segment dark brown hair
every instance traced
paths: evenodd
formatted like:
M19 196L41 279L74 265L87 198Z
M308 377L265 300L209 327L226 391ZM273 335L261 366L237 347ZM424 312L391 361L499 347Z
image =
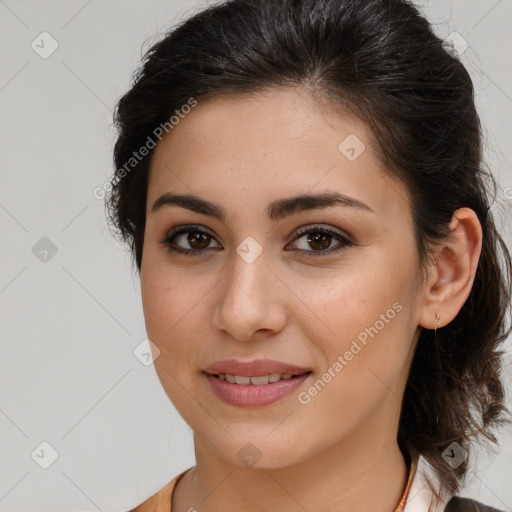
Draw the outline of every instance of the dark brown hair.
M404 395L398 434L399 441L409 443L432 464L443 486L452 493L458 491L468 469L467 460L454 469L443 459L442 452L454 441L467 451L477 437L497 443L492 430L506 420L499 347L511 330L504 325L510 303L511 257L496 228L490 208L496 196L496 182L482 164L482 137L471 78L461 62L443 47L443 41L434 34L430 25L411 2L404 0L233 0L205 9L168 32L162 40L149 49L129 91L119 101L114 117L118 133L114 154L116 171L106 203L109 217L122 241L129 243L139 274L142 258L148 174L152 151L127 171L126 163L172 115L192 98L199 101L225 94L249 94L275 87L304 88L333 106L350 110L369 126L384 167L407 185L412 206L415 234L421 268L426 271L435 244L449 236L449 223L456 208L469 207L475 211L483 229L483 247L471 294L454 320L436 332L422 328Z

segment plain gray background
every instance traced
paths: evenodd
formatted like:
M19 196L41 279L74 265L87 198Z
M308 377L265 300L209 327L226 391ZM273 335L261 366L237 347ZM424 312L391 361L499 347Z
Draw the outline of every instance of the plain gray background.
M206 5L207 1L35 0L0 0L1 65L0 69L1 153L0 219L2 232L0 281L1 333L0 382L0 511L126 511L159 490L178 473L194 465L192 433L164 394L152 365L141 362L146 335L137 279L130 266L127 250L112 239L107 228L102 201L93 196L94 187L102 186L112 173L112 149L115 137L111 114L117 100L125 92L142 53L166 29ZM512 83L510 64L512 0L437 0L421 4L441 38L457 32L469 45L460 58L473 76L479 110L486 135L486 158L500 182L495 210L506 227L509 242L512 213L511 135ZM481 453L477 460L477 474L471 474L464 494L502 509L512 510L512 428L501 433L499 453ZM509 339L505 378L511 391L512 361Z

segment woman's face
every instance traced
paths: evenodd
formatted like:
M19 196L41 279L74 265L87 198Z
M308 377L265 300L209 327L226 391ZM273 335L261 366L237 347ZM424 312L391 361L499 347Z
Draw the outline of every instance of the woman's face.
M370 144L368 128L354 117L326 112L307 95L293 90L275 89L250 98L225 97L197 103L157 146L153 156L149 180L141 278L143 307L148 336L161 352L155 360L156 372L169 398L194 432L196 449L230 463L244 465L252 457L259 467L276 468L291 465L328 449L367 449L395 441L402 397L417 335L420 304L415 286L419 273L410 206L405 187L384 173ZM226 402L214 390L204 370L211 364L228 359L247 361L269 359L301 367L312 372L295 384L267 383L266 392L242 389L243 384L215 381L218 387L231 390L240 402ZM153 210L154 203L165 193L194 196L217 206L224 216L216 216L204 208L197 211L165 201ZM321 201L305 199L283 209L292 197L337 194L348 199L320 206ZM257 402L256 392L270 397L283 384L293 389L273 403ZM175 228L188 226L188 231L176 235L167 245L161 242ZM189 255L170 251L169 246L189 251Z

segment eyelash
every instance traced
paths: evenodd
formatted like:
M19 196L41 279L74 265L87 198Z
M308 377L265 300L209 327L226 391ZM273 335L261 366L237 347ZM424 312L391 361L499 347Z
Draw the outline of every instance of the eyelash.
M340 242L340 246L334 249L316 250L306 250L298 249L299 252L306 253L308 257L315 257L334 254L348 247L356 246L357 244L331 228L314 225L306 228L298 228L294 233L297 238L300 238L306 234L315 233L321 233L330 235ZM200 255L209 248L196 250L192 249L183 249L172 245L175 238L179 235L190 232L202 234L215 238L207 232L201 229L199 225L187 225L175 228L168 233L167 236L159 240L160 243L166 246L170 252L186 255L194 254L193 256ZM290 243L294 242L297 239L293 239Z

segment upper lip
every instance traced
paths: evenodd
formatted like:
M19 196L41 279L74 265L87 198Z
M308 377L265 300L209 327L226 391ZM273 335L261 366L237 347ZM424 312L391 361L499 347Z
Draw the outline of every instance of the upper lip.
M229 359L216 362L208 366L204 371L210 374L227 374L241 376L262 376L274 373L301 375L310 371L309 369L274 360L264 359L260 359L247 362L241 361L234 359Z

